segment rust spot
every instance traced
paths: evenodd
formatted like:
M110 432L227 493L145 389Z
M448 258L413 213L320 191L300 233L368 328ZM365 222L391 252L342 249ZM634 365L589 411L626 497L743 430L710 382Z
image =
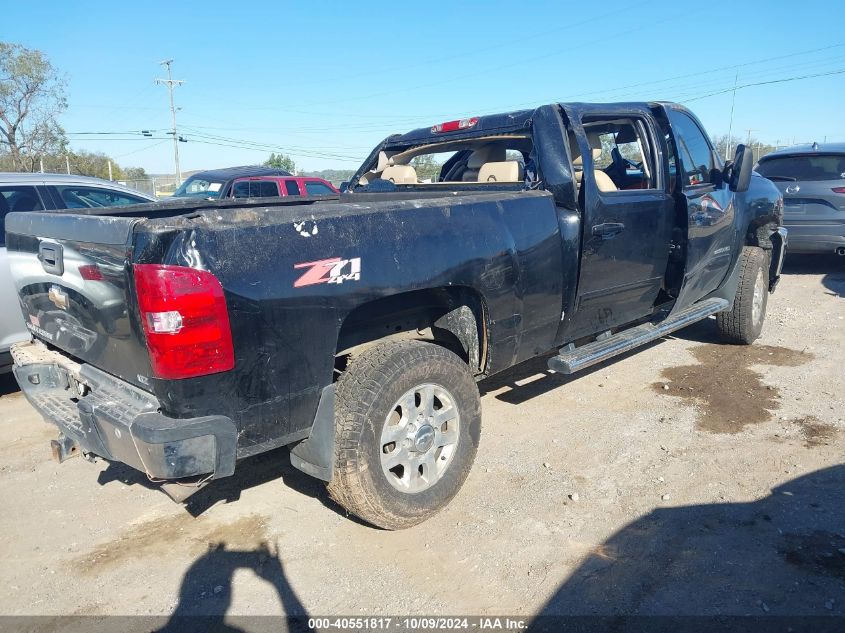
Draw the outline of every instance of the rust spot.
M181 514L156 519L131 527L114 540L100 545L72 561L74 568L85 574L99 574L105 569L114 567L126 561L148 558L165 559L172 555L174 549L196 555L212 547L223 545L229 548L254 549L266 542L265 533L267 518L259 515L249 515L227 524L219 524L203 518L194 518L187 514Z
M662 375L665 380L653 383L652 388L659 394L679 397L699 407L701 411L698 421L698 427L709 432L734 434L739 432L749 425L767 421L771 416L771 411L779 408L779 391L776 387L762 384L762 374L750 368L755 365L784 366L797 366L807 362L813 358L812 354L783 347L759 345L749 346L701 345L690 350L699 363L663 369Z
M829 445L836 435L837 431L836 427L832 424L826 423L813 416L806 416L795 421L800 428L804 441L804 447L811 448L825 445Z

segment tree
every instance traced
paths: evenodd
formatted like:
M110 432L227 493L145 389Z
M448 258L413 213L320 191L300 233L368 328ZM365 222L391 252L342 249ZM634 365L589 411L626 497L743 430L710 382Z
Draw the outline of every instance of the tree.
M81 151L70 152L68 156L72 172L76 174L95 177L105 179L109 179L109 162L111 162L111 175L114 180L122 179L125 177L123 171L116 162L103 153L80 150Z
M8 154L9 161L16 170L35 171L39 156L62 153L66 145L64 131L58 123L57 118L67 107L65 96L65 82L43 53L15 44L0 42L0 153Z
M714 138L714 144L717 152L722 159L726 160L726 152L729 150L728 160L733 160L735 151L738 144L744 144L752 149L753 157L755 161L761 157L776 150L775 146L763 142L753 137L742 139L732 135L729 140L727 133Z
M149 177L144 168L140 167L128 167L123 169L123 179L128 180L145 180L149 178Z
M283 169L292 173L295 173L296 169L295 161L288 155L271 153L270 157L264 162L265 166L279 169Z
M440 172L442 168L442 164L437 162L432 154L425 154L413 158L410 164L414 167L417 177L420 182L437 182Z

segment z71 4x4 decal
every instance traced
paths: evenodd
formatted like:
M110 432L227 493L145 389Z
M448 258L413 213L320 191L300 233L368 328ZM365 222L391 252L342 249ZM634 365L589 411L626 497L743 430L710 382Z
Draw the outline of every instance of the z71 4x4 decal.
M298 264L293 265L295 269L308 269L294 283L295 288L324 283L334 283L339 284L345 281L360 281L361 258L357 257L348 259L334 258Z

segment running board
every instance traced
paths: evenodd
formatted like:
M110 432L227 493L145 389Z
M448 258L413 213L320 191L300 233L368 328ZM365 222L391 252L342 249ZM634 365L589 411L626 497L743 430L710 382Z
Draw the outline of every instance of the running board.
M620 354L622 354L729 308L729 302L723 299L713 298L695 304L656 324L648 323L623 331L603 339L592 342L570 351L563 349L548 361L548 367L556 373L571 374Z

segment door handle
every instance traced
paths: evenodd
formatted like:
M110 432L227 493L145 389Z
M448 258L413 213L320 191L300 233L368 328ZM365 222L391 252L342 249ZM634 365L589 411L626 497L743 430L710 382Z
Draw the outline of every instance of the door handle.
M610 222L592 226L592 235L606 239L610 239L614 237L625 229L625 225L621 223Z

